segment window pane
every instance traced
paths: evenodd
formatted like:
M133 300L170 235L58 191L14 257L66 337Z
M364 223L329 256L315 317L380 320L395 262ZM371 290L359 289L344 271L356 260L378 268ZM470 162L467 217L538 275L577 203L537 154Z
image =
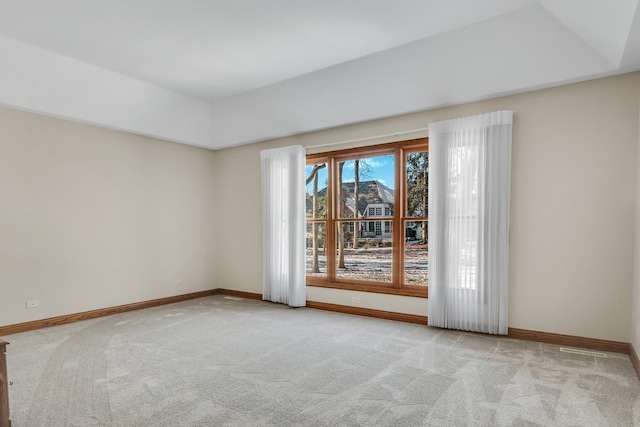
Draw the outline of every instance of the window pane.
M428 151L406 153L407 193L407 199L406 212L408 217L427 217L428 213Z
M327 210L327 186L328 168L326 163L315 164L307 165L305 169L306 183L306 217L314 219L322 218L326 218Z
M406 237L404 255L405 255L404 262L405 269L404 274L404 284L411 285L428 286L428 247L425 241L422 240L422 231L426 229L427 221L405 221Z
M357 222L341 222L337 224L336 252L337 278L342 279L385 282L389 283L392 279L392 221L359 221ZM355 237L352 230L358 230Z
M338 218L360 218L374 216L392 216L394 211L394 155L388 155L338 162L338 186L340 190L337 196L338 204Z
M321 222L314 222L312 223L306 222L306 276L326 277L327 273L326 266L326 224Z

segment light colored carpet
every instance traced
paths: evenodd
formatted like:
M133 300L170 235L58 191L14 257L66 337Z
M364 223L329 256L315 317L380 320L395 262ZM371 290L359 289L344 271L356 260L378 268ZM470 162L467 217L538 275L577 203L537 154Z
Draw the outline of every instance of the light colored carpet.
M640 384L627 355L609 353L603 358L559 352L559 346L433 329L423 326L300 308L296 309L264 302L216 296L9 336L8 363L13 427L64 426L521 426L640 426Z

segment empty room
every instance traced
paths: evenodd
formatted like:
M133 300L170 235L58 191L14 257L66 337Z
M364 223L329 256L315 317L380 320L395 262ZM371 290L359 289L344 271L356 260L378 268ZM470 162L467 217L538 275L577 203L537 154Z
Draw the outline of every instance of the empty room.
M495 0L161 1L0 1L0 427L79 426L640 426L640 0Z

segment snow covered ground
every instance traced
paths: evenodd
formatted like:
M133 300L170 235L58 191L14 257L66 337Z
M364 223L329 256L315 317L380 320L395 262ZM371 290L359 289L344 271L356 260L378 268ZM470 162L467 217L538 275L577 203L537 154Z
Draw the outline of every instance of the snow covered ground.
M371 281L391 282L392 266L392 255L391 248L361 248L356 250L346 248L345 255L345 269L338 269L337 276L340 279L362 280ZM426 286L428 273L427 250L424 245L410 245L405 248L405 284ZM321 252L319 256L319 265L321 273L311 273L312 262L311 249L307 249L306 265L307 275L321 277L326 276L326 255Z

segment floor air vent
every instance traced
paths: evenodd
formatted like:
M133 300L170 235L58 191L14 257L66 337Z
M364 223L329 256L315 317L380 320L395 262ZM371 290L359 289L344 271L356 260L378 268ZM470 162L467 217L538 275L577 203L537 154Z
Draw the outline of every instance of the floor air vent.
M244 300L244 298L229 296L225 296L222 298L236 301L240 301Z
M607 356L605 353L587 350L578 349L561 347L560 351L564 352L589 356L599 357L606 358Z

